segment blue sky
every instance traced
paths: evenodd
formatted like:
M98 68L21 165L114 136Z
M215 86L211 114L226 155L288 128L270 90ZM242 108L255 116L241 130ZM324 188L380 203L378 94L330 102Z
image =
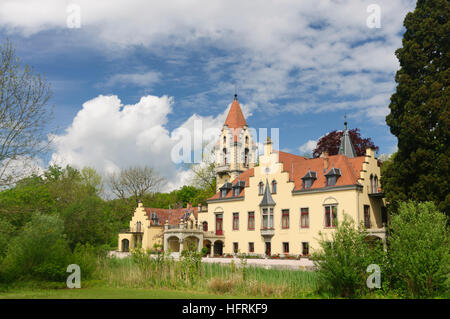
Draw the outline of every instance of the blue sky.
M0 39L9 38L15 46L19 57L50 81L54 92L51 103L55 108L55 117L51 127L58 127L53 148L42 160L41 165L46 166L50 162L94 167L105 173L130 165L150 165L159 169L168 180L167 189L178 187L188 179L187 173L170 161L170 149L175 143L173 133L183 127L190 129L195 118L202 120L205 127L221 126L236 89L250 127L280 128L280 148L296 154L309 152L318 138L335 129L342 129L344 113L351 128L358 127L364 137L371 137L382 153L389 154L396 150L396 138L391 135L384 119L388 111L389 98L395 89L394 75L399 66L394 51L401 46L402 24L406 13L414 9L415 1L296 1L178 1L61 1L1 0L0 5ZM80 8L81 28L67 28L67 18L73 11L67 12L67 6L73 2ZM366 8L373 3L379 4L381 28L368 28L366 21L370 14Z

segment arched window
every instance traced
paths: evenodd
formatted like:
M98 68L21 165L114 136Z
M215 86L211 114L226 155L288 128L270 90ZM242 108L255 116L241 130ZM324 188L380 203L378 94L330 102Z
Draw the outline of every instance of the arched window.
M244 164L247 168L248 166L249 163L248 162L249 149L247 148L245 148L244 160Z
M373 193L374 191L374 178L372 174L370 176L370 193Z
M247 145L249 141L249 137L247 135L245 138L245 142Z
M260 196L261 195L264 193L264 186L263 182L260 182L258 186L259 192L258 190Z
M378 193L378 179L377 175L375 175L374 182L374 188L373 192L376 193Z
M208 231L208 224L205 220L202 224L203 228L203 231L206 232Z
M225 166L227 163L227 152L226 148L223 148L223 159Z
M272 193L275 194L277 193L277 183L274 179L272 182Z

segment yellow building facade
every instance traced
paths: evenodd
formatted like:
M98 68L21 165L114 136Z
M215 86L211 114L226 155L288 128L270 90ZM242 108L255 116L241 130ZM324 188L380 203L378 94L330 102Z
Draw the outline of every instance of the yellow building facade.
M255 145L236 96L215 147L217 193L207 201L207 207L189 207L175 211L137 207L128 231L119 234L119 251L138 245L150 249L155 243L162 244L165 251L182 251L188 242L198 250L205 247L211 256L216 255L241 253L261 255L285 255L308 256L319 247L320 232L327 236L335 230L337 222L343 220L345 214L354 220L355 227L364 227L371 238L384 240L387 217L383 195L379 186L380 168L373 149L367 148L365 156L357 156L349 136L346 122L338 154L331 156L325 153L318 158L307 158L273 149L270 137L264 142L264 153L258 157Z

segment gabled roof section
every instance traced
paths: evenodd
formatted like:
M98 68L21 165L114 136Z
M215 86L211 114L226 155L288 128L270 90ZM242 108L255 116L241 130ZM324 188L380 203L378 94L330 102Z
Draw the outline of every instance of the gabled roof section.
M317 173L315 171L311 171L310 168L308 168L308 172L301 178L304 179L317 179Z
M324 175L326 176L340 176L342 175L340 169L333 166L327 174Z
M341 140L339 149L338 154L344 155L348 157L348 158L352 158L356 157L356 152L350 138L347 127L347 122L345 122L345 128Z
M198 207L183 208L171 209L153 208L143 207L146 212L147 216L150 221L151 225L157 225L162 226L168 221L170 225L178 225L181 219L185 219L190 216L192 212L197 220L198 216ZM156 219L154 218L156 214Z
M241 128L247 125L247 123L244 116L237 98L237 94L235 94L235 97L233 102L228 113L226 120L224 124L228 126L230 128L236 129L237 128Z
M308 176L308 170L312 173L316 172L316 178L310 189L322 188L326 186L326 176L330 173L340 173L340 177L337 181L335 186L342 186L359 185L358 178L360 177L360 173L364 160L364 156L352 158L348 159L345 155L335 155L331 156L328 156L326 161L323 157L308 159L304 161L297 161L293 162L293 172L294 190L303 190L303 177Z
M218 192L213 196L207 199L210 200L227 199L238 198L242 198L245 194L245 189L250 186L250 185L249 181L250 177L254 176L254 168L252 168L245 171L239 175L236 179L232 181L233 187L236 187L236 185L240 185L241 190L239 196L234 196L233 192L228 192L227 196L223 198L224 197L220 197L220 191ZM242 187L243 184L246 187Z
M260 206L275 206L276 203L275 202L272 197L271 193L269 189L269 183L267 179L266 180L266 184L264 193L263 198L259 205Z

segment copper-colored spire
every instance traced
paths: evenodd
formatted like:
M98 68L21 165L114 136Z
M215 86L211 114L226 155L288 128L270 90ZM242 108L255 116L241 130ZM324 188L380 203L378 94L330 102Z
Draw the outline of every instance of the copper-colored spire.
M225 124L226 125L230 128L241 128L247 125L246 121L237 98L237 94L235 94L235 98L232 104L226 119Z

